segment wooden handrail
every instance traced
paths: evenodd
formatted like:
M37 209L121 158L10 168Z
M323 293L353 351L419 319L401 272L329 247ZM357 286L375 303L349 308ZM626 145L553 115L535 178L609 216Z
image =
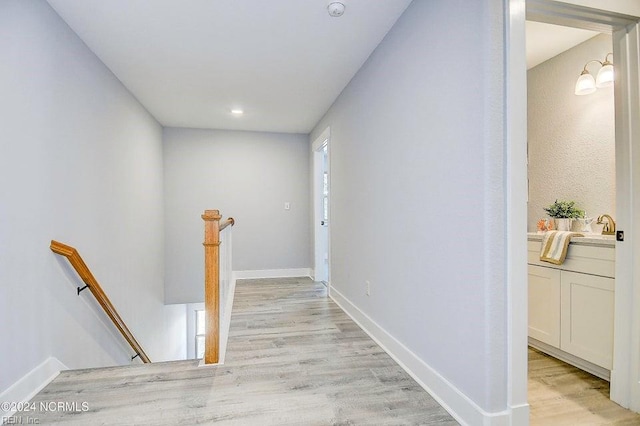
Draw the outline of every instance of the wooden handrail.
M213 364L219 362L220 315L219 306L220 268L220 254L219 250L220 242L220 232L227 227L235 224L234 218L229 218L222 223L220 223L221 216L218 210L206 210L201 217L205 222L204 248L205 252L205 346L204 364Z
M221 231L225 229L225 228L229 226L233 226L235 223L235 222L234 218L230 217L220 224L219 229Z
M52 239L50 248L53 252L66 257L72 266L89 289L103 309L135 352L136 354L132 359L139 356L144 363L149 363L151 362L146 354L115 309L95 278L75 248L56 241ZM83 290L78 289L78 294Z

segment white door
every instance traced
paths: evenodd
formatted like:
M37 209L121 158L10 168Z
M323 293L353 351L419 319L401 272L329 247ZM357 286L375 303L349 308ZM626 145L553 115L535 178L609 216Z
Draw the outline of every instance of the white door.
M313 192L314 206L314 280L329 283L329 228L330 224L329 219L329 128L312 144L314 184Z

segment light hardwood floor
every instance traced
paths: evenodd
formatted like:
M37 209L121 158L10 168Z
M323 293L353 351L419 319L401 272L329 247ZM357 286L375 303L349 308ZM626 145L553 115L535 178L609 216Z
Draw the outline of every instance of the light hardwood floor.
M529 368L528 397L530 405L530 421L532 426L577 426L615 425L636 426L640 425L640 415L634 413L623 408L609 399L609 383L592 375L529 347Z
M239 280L237 287L225 364L217 367L197 368L197 360L64 372L32 400L77 402L81 412L62 410L21 414L38 418L41 424L59 423L83 425L166 425L189 424L256 425L454 425L459 424L327 297L325 287L308 279ZM87 403L88 411L82 412L82 402Z

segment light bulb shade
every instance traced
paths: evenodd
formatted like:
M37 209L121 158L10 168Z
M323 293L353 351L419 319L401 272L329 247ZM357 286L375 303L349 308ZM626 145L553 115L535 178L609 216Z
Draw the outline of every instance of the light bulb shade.
M602 66L597 75L596 82L596 87L601 88L611 86L614 82L614 72L613 65L609 63Z
M581 74L576 83L575 88L575 95L585 95L590 94L596 91L596 83L593 77L590 73L586 72L586 73Z

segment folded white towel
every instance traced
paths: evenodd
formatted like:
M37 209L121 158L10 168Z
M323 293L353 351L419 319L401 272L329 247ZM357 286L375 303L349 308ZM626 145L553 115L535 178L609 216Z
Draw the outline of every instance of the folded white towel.
M540 257L540 260L554 264L559 265L563 263L565 259L570 241L573 236L582 237L583 234L567 231L550 231L545 233L542 242Z

